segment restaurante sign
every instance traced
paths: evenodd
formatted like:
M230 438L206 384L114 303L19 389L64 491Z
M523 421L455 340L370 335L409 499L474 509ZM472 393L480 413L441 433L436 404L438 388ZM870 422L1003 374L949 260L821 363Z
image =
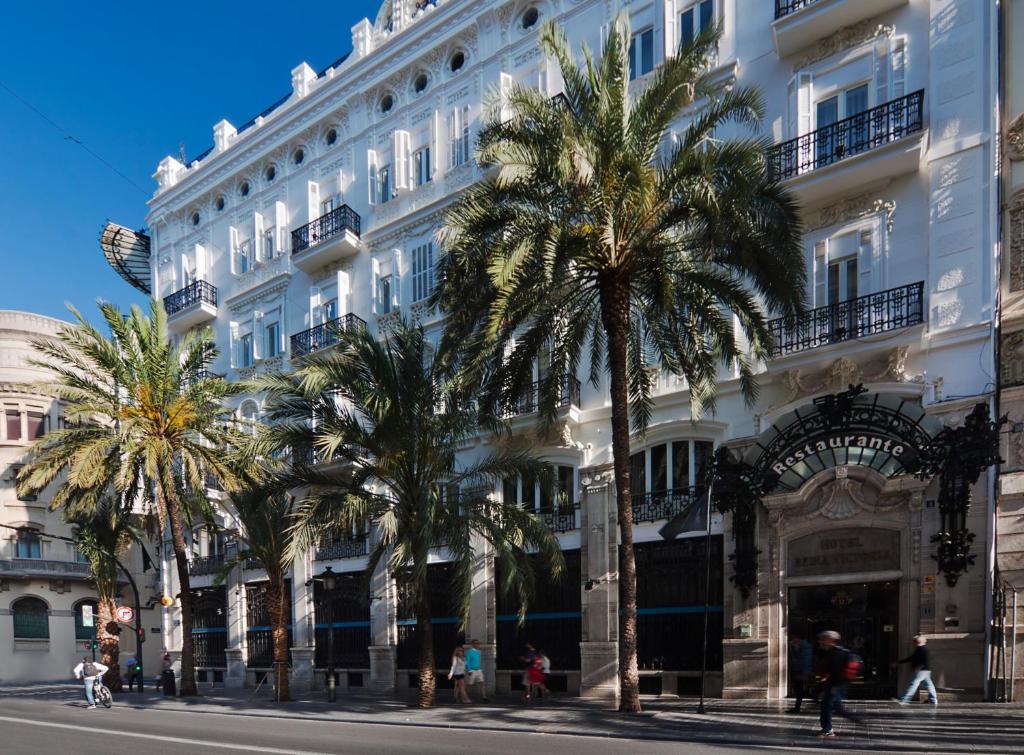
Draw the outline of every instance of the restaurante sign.
M793 448L791 454L774 462L770 467L776 474L781 475L793 467L810 457L819 455L830 450L849 449L867 449L887 453L898 459L907 452L907 447L903 443L896 439L869 434L848 434L834 436L805 443L803 447Z

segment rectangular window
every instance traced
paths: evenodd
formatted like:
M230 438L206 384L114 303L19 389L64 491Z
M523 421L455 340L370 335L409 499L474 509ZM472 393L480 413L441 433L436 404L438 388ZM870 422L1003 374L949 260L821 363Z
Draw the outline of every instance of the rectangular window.
M391 181L391 166L388 164L381 167L378 172L379 203L384 203L389 201L393 195Z
M646 453L642 451L631 455L630 460L630 476L631 490L633 495L642 495L647 492L646 477Z
M392 304L392 275L381 275L378 280L378 289L377 294L378 310L380 314L386 314L391 312Z
M431 294L433 286L433 252L432 241L414 248L412 255L412 273L413 301L421 301L427 298Z
M557 504L560 508L572 506L575 503L574 468L570 466L560 465L557 468L558 487L557 498Z
M713 443L709 441L694 441L694 473L693 484L696 486L704 486L706 483L706 475L713 456Z
M654 68L654 31L652 27L633 34L629 48L630 81L649 73Z
M339 315L338 310L338 300L333 298L324 303L322 306L322 312L323 322L329 322L337 319Z
M37 439L43 436L47 430L47 424L48 416L42 412L36 411L27 411L27 429L28 439L33 440Z
M676 490L680 490L688 488L691 484L690 477L689 441L674 441L672 445L672 488Z
M504 504L519 503L518 490L518 480L514 477L509 478L504 478L502 490Z
M233 254L234 260L234 270L235 274L242 274L247 272L254 266L253 251L253 244L251 240L245 240L238 243Z
M21 412L17 409L5 409L6 440L22 440L21 423Z
M253 337L251 333L247 333L240 337L239 346L239 353L240 361L239 366L244 368L252 366L253 362Z
M416 186L422 186L432 180L430 147L426 146L413 153L413 163Z
M269 260L273 259L277 255L276 232L276 227L265 228L263 235L263 249L264 259Z
M321 201L321 216L329 214L331 212L341 205L340 196L338 195L333 195Z
M454 168L468 162L470 153L470 126L469 105L454 109L449 119L449 158L450 166Z
M663 444L650 448L651 460L651 491L664 491L667 487L667 446Z
M17 536L16 553L16 558L33 559L41 559L41 543L39 535L35 530L27 529L18 530Z
M275 321L265 324L265 343L264 352L267 358L271 358L277 356L280 352L280 323Z
M702 0L684 10L680 15L680 45L685 46L691 43L699 34L713 23L714 15L714 0Z

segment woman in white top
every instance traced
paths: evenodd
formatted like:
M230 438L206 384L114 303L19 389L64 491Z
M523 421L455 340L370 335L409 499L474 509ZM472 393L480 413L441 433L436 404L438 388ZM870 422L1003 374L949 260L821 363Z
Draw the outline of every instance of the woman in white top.
M454 695L456 703L470 703L466 688L465 677L466 673L465 654L462 646L457 646L453 652L451 668L447 678L454 681Z

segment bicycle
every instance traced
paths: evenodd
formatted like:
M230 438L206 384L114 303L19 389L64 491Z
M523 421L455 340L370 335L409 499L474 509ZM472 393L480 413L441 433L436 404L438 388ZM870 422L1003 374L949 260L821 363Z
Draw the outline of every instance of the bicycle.
M96 702L104 707L108 709L112 707L112 694L108 688L103 684L102 674L96 677L93 688L93 695Z

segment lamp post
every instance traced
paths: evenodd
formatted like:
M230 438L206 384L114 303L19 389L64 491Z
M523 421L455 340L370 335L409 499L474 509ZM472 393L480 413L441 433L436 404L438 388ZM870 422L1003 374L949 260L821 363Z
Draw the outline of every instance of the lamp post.
M328 649L327 670L327 680L328 702L336 702L336 684L334 662L334 642L333 595L336 585L336 576L331 566L327 566L320 576L312 578L306 585L320 581L324 589L322 596L317 602L327 624Z

